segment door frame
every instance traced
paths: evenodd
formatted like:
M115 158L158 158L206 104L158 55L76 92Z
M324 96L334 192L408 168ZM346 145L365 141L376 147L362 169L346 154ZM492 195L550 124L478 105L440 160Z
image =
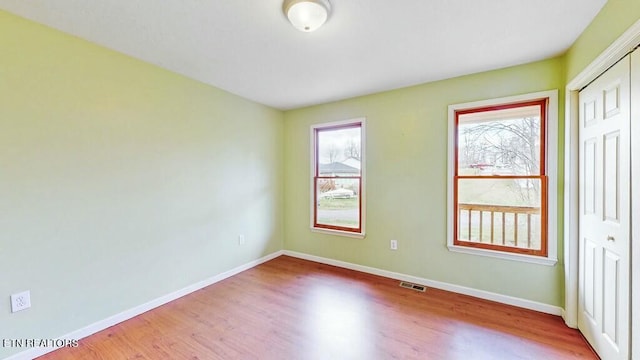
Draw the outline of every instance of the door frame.
M640 20L638 20L584 69L566 85L565 96L565 131L564 158L565 162L564 175L564 226L565 308L562 315L566 324L570 327L577 328L578 308L578 275L579 225L578 221L579 209L579 192L578 188L579 170L578 154L579 148L578 128L579 122L579 105L578 96L579 90L586 86L619 60L640 44ZM630 253L631 259L631 289L640 287L640 249L632 248ZM640 315L633 313L633 309L640 309L640 297L637 292L631 299L632 333L640 333ZM635 201L631 204L632 224L640 211L640 205ZM640 229L631 227L631 238L640 239ZM637 357L640 352L640 344L633 344L631 351ZM631 153L640 154L638 146L631 142ZM631 134L639 133L638 124L634 126L632 121ZM632 174L637 173L639 169L632 169Z

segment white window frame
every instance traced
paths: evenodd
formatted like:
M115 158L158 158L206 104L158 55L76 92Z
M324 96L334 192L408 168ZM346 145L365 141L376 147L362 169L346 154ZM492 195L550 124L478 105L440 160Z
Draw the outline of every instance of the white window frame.
M557 244L558 230L557 226L558 206L557 200L558 196L557 177L558 143L558 90L551 90L465 103L449 105L448 110L448 168L447 191L447 246L449 251L476 255L552 266L557 263ZM455 140L455 114L457 110L495 106L511 103L530 101L548 97L547 115L546 164L547 164L548 190L547 210L548 214L547 245L548 249L546 257L513 253L509 252L454 245L454 225L455 217L453 213L454 205L454 188Z
M365 238L366 212L366 119L365 117L325 123L315 124L310 127L310 219L310 228L312 232L328 234L354 238ZM355 232L314 227L315 198L314 194L315 190L315 185L314 181L316 165L315 162L316 157L315 152L315 130L329 127L349 125L349 124L360 123L361 127L361 191L360 195L361 199L361 206L360 211L361 213L360 232Z

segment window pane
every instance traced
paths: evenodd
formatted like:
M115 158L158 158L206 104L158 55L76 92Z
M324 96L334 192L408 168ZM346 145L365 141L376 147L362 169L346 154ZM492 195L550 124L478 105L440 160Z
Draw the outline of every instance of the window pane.
M458 179L458 217L457 236L459 241L465 241L514 247L537 250L541 249L542 224L540 207L542 195L541 179L502 179L489 178L485 179Z
M356 229L360 227L359 220L360 222L359 205L360 179L316 179L317 208L317 225L327 225L335 227L344 227Z
M479 111L458 115L458 175L540 175L540 164L541 144L540 140L541 126L541 105L534 105L498 110Z
M361 127L344 128L319 130L317 138L318 144L318 152L317 156L318 162L318 176L334 176L341 177L360 176L361 162Z

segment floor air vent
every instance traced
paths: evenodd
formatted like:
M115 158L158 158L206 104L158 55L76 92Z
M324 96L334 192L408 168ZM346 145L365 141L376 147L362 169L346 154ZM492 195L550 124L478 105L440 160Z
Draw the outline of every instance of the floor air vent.
M425 286L421 285L414 284L409 282L401 281L400 284L401 287L410 289L422 292L425 292L426 288Z

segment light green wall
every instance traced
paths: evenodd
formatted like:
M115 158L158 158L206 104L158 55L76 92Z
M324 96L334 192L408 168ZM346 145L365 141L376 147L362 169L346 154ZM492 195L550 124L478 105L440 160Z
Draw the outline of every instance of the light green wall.
M566 81L570 81L576 76L614 41L640 18L640 1L636 0L608 0L597 16L577 40L566 54Z
M283 245L282 190L283 158L283 113L0 11L0 304L0 338L50 338L60 336L281 249ZM9 294L31 289L33 308L11 315ZM0 359L19 351L0 347ZM246 234L247 245L238 247L237 235Z
M324 105L285 112L285 245L286 249L498 293L558 306L563 306L563 274L561 265L545 266L449 252L446 246L447 132L447 106L453 104L546 90L563 88L563 58L555 58L550 60L489 72L461 77ZM367 117L366 142L367 235L364 240L314 233L309 230L310 188L309 181L310 141L309 128L312 124L356 118ZM389 239L399 240L399 251L389 251ZM558 241L558 249L562 257L562 241ZM561 120L557 127L564 128ZM560 120L564 112L561 106Z

